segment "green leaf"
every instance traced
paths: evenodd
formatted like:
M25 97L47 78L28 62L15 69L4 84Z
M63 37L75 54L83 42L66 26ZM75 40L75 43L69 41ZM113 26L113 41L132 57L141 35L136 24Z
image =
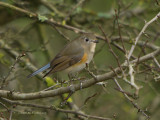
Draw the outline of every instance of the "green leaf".
M76 13L80 13L82 10L82 8L81 7L77 7L76 9Z
M48 21L48 18L39 14L38 15L38 20L42 22L46 21L47 19Z
M52 15L50 16L54 16L57 15L53 12L49 13Z
M45 80L47 84L48 87L53 86L55 83L52 78L48 77L46 77Z
M0 53L0 62L5 65L10 65L10 61L7 59L5 59L5 55L2 53Z
M72 102L73 101L71 97L70 96L67 100L67 102ZM63 98L67 98L69 94L67 93L62 95L65 97Z
M97 15L98 17L103 18L109 19L110 18L114 15L111 14L103 13L99 12Z
M0 53L0 58L1 60L4 56L4 54L2 53Z
M64 19L62 22L62 25L66 25L66 21Z
M131 44L135 43L134 42L134 39L130 39L129 42Z

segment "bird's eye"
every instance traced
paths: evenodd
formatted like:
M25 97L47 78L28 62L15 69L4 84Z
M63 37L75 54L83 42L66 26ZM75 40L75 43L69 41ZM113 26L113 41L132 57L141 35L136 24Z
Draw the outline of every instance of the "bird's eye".
M89 40L88 38L84 38L84 39L87 43Z

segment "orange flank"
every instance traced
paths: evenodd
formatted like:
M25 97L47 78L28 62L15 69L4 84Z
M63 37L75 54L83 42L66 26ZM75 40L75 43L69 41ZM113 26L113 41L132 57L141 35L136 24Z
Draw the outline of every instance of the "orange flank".
M87 60L87 55L88 57L87 53L84 53L84 54L81 60L77 63L72 66L75 66L80 65L86 62Z

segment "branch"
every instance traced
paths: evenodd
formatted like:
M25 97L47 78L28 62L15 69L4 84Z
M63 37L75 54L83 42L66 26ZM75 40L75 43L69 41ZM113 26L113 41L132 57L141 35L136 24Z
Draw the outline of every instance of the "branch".
M76 33L88 33L84 30L82 30L78 28L71 26L67 25L63 25L59 22L57 22L52 19L48 19L43 22L47 24L48 24L55 28L55 26L64 28L68 30L74 31ZM6 7L14 10L24 14L28 16L29 18L33 18L37 20L38 20L38 15L34 13L23 9L9 4L8 3L0 2L0 6ZM94 35L99 39L105 40L105 38L101 36L97 35ZM116 38L112 38L112 40L118 40L121 38L117 37ZM122 38L124 41L129 38L125 38L123 37ZM148 25L146 24L147 26L145 27L148 27ZM155 17L158 18L158 16ZM150 24L149 21L148 23Z
M107 43L109 47L109 50L111 53L115 58L120 69L121 69L122 73L123 71L120 64L118 57L114 51L113 50L107 37L104 31L100 25L99 28L102 32L105 38L105 40ZM123 47L124 52L125 50L124 45ZM120 34L120 36L121 41L122 39ZM123 42L122 41L122 43L123 43Z
M157 46L151 43L152 42L147 42L147 43L143 41L138 41L137 44L138 45L141 47L145 46L144 45L149 48L153 50L157 50L159 47L160 46ZM119 36L117 37L112 37L111 40L112 42L116 41L117 42L121 42L118 40L120 40ZM130 43L130 38L125 36L121 37L123 38L124 42Z
M95 116L85 114L78 111L66 110L58 108L52 105L53 106L47 106L35 104L24 103L17 101L13 101L8 99L2 98L0 98L2 100L10 104L16 106L14 105L18 106L17 105L21 106L30 107L39 108L52 110L60 112L73 114L83 116L87 118L97 119L102 120L111 120L111 118L106 118Z
M138 35L135 40L135 42L132 46L127 57L128 61L129 60L135 48L137 43L139 40L141 36L150 24L157 20L160 16L160 11L156 16L149 21L150 22L145 23L144 27L142 29Z
M158 67L160 70L160 65L158 61L154 56L153 59L155 63Z
M77 4L71 8L71 9L67 15L64 20L66 21L73 13L76 9L77 8L86 0L79 0Z
M80 83L72 85L72 86L58 88L54 90L44 91L37 92L33 93L23 93L8 91L4 90L0 90L0 96L6 98L18 100L29 100L43 98L49 97L53 97L59 95L61 95L65 93L69 93L74 90L75 91L77 91L83 88L84 89L89 87L99 82L101 82L105 80L111 79L111 78L116 76L116 74L112 71L101 75L97 75L96 78L96 82L94 78L88 80L84 80L83 84ZM153 52L139 58L139 59L139 63L153 58L153 56L160 55L160 48L159 48ZM2 48L6 50L9 54L12 54L12 56L16 54L17 56L17 53L13 50L11 51L6 48L11 48L7 45L4 45L3 41L0 40L0 44ZM121 71L119 67L117 68L114 69L114 70L117 74L122 72ZM127 65L126 61L125 63L121 65L123 70L124 69L125 69ZM130 62L132 64L137 62L138 60L138 59L136 59ZM21 59L25 61L23 58Z
M53 6L51 2L53 1L49 2L51 1L41 0L39 1L50 10L57 14L57 15L61 17L65 17L65 14L57 10L57 9L54 5Z
M126 55L126 50L124 44L121 33L121 28L119 22L119 12L121 11L117 10L119 11L115 10L115 15L118 27L118 32L122 45L123 49L125 52Z
M20 60L24 55L25 57L25 53L23 53L18 56L16 58L15 62L14 62L6 76L6 78L5 76L3 80L2 78L2 82L0 88L2 88L5 83L7 79L8 78L15 67L15 66Z
M15 51L10 49L12 48L8 45L3 42L5 41L0 39L0 49L1 47L4 51L5 50L6 53L10 54L10 56L12 56L14 58L20 54ZM28 70L33 71L35 71L37 68L31 63L26 59L23 57L22 59L21 57L21 62L24 62L26 65L28 69ZM72 108L72 109L76 110L79 109L73 102L68 102L68 103ZM44 76L42 74L38 74L37 77L41 78ZM82 113L84 112L80 111L78 111Z
M131 100L125 92L122 92L126 99L131 102L133 106L137 109L138 109L138 112L140 112L145 116L148 118L150 118L144 111L140 109L138 105L133 102L133 100ZM123 91L123 90L116 79L114 77L114 81L119 89L121 90L119 91Z
M70 30L76 33L88 33L91 31L86 32L86 31L72 26L66 25L61 24L61 22L57 22L52 19L48 19L48 18L42 22L48 24L55 28L55 26L67 29L68 30ZM40 21L38 15L34 13L18 7L12 5L7 3L1 2L0 1L0 6L6 7L14 10L24 14L28 16L27 17L37 20L37 21L41 22L43 21ZM96 38L100 39L105 40L105 38L101 36L97 35L96 36L95 34Z
M7 3L1 2L0 1L0 6L6 7L14 10L24 14L28 16L30 18L32 18L38 20L39 19L37 14L34 13L26 10L12 5ZM48 19L48 18L44 21L42 22L49 24L53 27L54 27L54 25L58 27L61 27L75 32L76 33L88 33L86 32L85 31L68 25L63 25L59 22L54 21L53 19Z

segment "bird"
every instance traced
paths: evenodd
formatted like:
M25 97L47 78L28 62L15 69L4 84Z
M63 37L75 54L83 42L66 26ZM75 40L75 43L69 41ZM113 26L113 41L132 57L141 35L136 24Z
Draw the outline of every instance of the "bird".
M43 78L49 75L49 74L58 72L63 71L69 75L70 76L75 73L79 72L80 71L86 67L86 64L89 64L91 61L95 52L96 44L98 41L93 33L83 33L83 34L73 40L66 45L64 47L54 58L53 60L44 66L27 76L27 78L30 78L36 75L41 72L46 71L47 71Z

